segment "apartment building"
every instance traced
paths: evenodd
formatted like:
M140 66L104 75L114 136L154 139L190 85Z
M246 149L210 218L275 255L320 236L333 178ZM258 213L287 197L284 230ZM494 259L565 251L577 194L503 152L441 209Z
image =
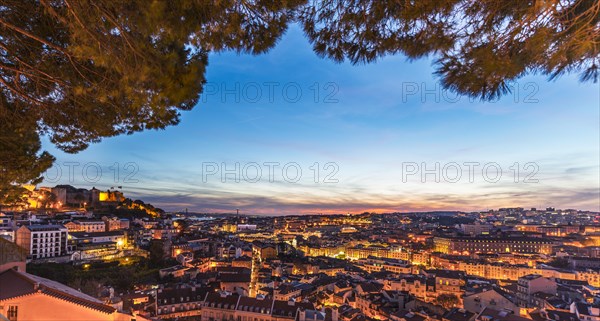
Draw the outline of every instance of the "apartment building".
M460 254L469 255L477 253L533 253L550 254L555 243L554 241L539 237L434 237L434 251L446 254Z
M67 255L67 244L68 232L67 228L62 225L24 225L17 230L16 237L16 244L27 250L30 257L34 259L47 258Z
M310 310L314 309L313 303L275 300L269 298L256 297L256 298L239 296L235 294L217 293L208 293L204 301L201 309L202 313L201 321L231 320L240 321L266 321L295 320L299 310Z
M544 277L538 274L531 274L518 278L517 295L518 301L520 306L525 307L531 307L533 306L532 302L533 294L538 293L545 293L555 295L557 291L557 285L555 281Z
M413 266L409 262L401 260L384 258L378 258L370 256L366 259L359 259L354 265L370 273L377 272L384 270L392 273L399 274L413 274Z
M408 292L421 300L425 300L427 296L427 278L423 275L404 275L402 278L381 280L384 285L384 290L399 291L403 291Z
M425 270L424 273L426 276L435 278L435 289L436 295L445 294L453 294L460 298L462 294L466 276L464 272L460 271L442 270Z

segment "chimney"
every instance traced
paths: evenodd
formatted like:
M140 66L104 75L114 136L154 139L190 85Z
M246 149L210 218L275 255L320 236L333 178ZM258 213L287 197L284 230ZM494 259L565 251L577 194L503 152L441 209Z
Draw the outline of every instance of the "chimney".
M304 309L299 309L299 318L297 319L301 320L305 320L306 318L306 313Z

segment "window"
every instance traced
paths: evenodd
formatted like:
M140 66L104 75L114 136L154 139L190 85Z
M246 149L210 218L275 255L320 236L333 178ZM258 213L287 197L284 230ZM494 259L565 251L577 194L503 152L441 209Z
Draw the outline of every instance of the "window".
M7 314L8 320L12 321L16 321L18 317L18 307L16 306L9 306Z

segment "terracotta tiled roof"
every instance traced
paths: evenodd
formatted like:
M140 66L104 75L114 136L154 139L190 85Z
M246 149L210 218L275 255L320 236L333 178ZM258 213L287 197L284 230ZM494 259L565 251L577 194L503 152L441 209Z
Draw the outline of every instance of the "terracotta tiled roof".
M115 312L115 308L106 305L94 298L57 282L26 273L16 271L11 269L0 274L0 300L4 300L20 296L37 293L41 293L47 295L92 309L100 311L109 314Z
M42 293L70 302L92 309L94 309L105 313L110 314L116 311L114 307L103 304L99 302L90 301L84 298L79 297L75 296L50 288L43 288Z
M25 278L19 273L11 269L10 269L0 274L0 300L4 300L10 298L17 297L29 294L35 293L33 285L30 281Z

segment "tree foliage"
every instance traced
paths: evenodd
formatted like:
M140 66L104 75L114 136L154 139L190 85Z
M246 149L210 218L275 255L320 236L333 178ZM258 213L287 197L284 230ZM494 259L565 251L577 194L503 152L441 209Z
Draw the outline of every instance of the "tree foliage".
M298 1L275 2L265 1L156 1L138 0L128 1L96 0L92 1L50 0L5 0L0 7L0 86L1 100L0 129L2 133L2 160L0 172L4 174L0 186L13 189L15 185L37 181L40 174L50 166L52 159L48 153L39 153L40 145L39 135L47 135L56 146L67 152L76 152L105 137L132 133L146 129L161 129L179 122L180 111L189 110L196 105L205 80L204 76L208 51L233 50L260 54L274 45L288 25L288 11L300 5Z
M430 55L436 56L435 71L444 87L460 94L492 99L510 91L510 82L515 80L530 72L538 72L553 78L568 72L580 73L582 81L597 81L600 53L600 3L596 0L538 0L516 1L480 0L406 1L378 0L313 0L301 11L300 20L308 37L319 55L341 61L347 59L353 63L370 62L389 54L401 53L412 59Z
M154 267L161 266L161 262L165 259L166 255L163 242L159 240L152 240L152 241L149 248L149 260L150 266Z
M266 1L262 0L180 1L138 0L124 1L102 0L3 0L0 6L0 178L0 201L20 184L38 181L41 173L51 165L53 157L45 152L40 152L40 135L45 135L58 147L67 152L78 152L103 138L150 129L161 129L179 122L180 112L194 108L203 87L209 52L229 50L259 54L272 48L291 22L301 24L316 53L337 61L348 60L355 64L372 62L386 55L401 53L412 59L432 55L436 58L435 71L444 87L462 94L491 99L510 91L510 82L530 72L538 72L554 78L565 73L580 73L582 81L597 81L600 33L600 2L593 0L539 0L517 1L483 0L398 1L384 0L309 0Z
M36 130L35 118L28 117L21 111L15 110L14 105L7 105L4 97L0 97L0 101L3 101L0 111L0 204L25 204L23 197L27 191L20 185L27 183L38 184L42 179L40 174L50 167L54 161L54 157L47 152L40 153L41 144L39 135Z
M446 309L450 309L456 306L460 301L460 300L455 294L451 294L446 293L442 294L441 294L436 298L435 302L440 305Z

